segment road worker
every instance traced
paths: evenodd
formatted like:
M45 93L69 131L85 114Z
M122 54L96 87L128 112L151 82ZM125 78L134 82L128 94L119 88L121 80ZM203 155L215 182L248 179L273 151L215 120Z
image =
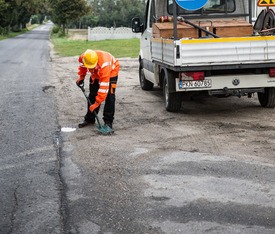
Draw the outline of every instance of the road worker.
M84 85L84 80L88 71L90 73L89 98L92 104L90 107L88 103L88 109L83 122L78 125L80 129L81 128L91 124L95 124L95 116L94 112L98 113L100 108L101 103L105 101L103 113L103 118L105 125L107 125L112 129L113 119L114 121L115 105L115 94L118 77L120 66L119 61L113 56L109 53L104 51L98 50L93 50L88 49L84 53L80 55L79 60L78 58L80 64L78 68L78 73L79 77L76 82L77 86Z

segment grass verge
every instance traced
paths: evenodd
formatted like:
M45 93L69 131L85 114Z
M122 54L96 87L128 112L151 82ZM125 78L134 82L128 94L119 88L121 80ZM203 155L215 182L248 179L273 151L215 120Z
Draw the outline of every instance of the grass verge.
M140 40L138 39L131 39L109 40L96 41L76 40L71 40L66 38L62 38L52 34L51 38L54 45L55 50L59 56L77 56L83 53L87 49L94 49L107 51L113 55L117 58L128 57L133 58L137 58L139 54L139 50Z
M9 34L5 35L0 35L0 40L3 40L8 38L12 38L17 36L21 34L23 34L30 31L35 28L39 26L38 24L33 24L35 25L32 25L24 29L21 30L23 31L17 32L10 32Z

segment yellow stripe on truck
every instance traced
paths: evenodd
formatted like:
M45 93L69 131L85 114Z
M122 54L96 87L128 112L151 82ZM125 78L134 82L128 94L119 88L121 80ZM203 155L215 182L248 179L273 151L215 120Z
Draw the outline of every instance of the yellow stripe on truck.
M182 45L183 44L190 44L209 43L226 43L239 42L260 41L264 41L275 40L275 36L256 36L252 37L238 37L220 38L213 38L195 39L180 39Z

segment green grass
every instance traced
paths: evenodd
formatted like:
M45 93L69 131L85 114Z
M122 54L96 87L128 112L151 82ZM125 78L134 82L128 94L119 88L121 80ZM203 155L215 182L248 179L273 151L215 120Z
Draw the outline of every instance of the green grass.
M109 40L96 41L76 40L71 40L67 38L63 37L58 37L55 33L51 37L55 50L59 56L77 56L81 54L88 49L94 49L108 51L117 58L127 57L134 58L138 58L140 45L140 39L131 39ZM40 25L33 25L25 29L20 32L12 32L7 35L0 35L0 40L10 38L27 32Z
M10 32L9 34L5 35L0 35L0 40L3 40L8 38L12 38L17 36L21 34L23 34L29 31L30 31L35 28L39 26L38 24L33 24L35 25L31 25L31 26L26 28L19 32Z
M113 55L117 58L128 57L133 58L137 58L139 54L140 40L138 39L132 39L110 40L95 41L77 40L70 40L66 38L56 37L54 34L51 38L54 45L55 50L59 56L77 56L83 53L87 49L94 49L107 51Z

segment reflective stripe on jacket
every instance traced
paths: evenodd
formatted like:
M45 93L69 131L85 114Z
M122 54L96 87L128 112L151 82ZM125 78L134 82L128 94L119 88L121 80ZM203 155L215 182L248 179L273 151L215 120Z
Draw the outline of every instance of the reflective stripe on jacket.
M93 83L94 79L98 79L99 81L99 89L96 97L96 101L99 105L100 104L105 100L109 91L110 82L110 78L118 76L120 66L119 61L115 58L109 53L104 51L96 50L95 51L98 56L98 61L97 66L93 69L87 69L83 64L83 58L84 52L79 58L80 65L78 69L79 70L78 74L81 80L84 80L86 75L88 71L91 73L91 77Z

